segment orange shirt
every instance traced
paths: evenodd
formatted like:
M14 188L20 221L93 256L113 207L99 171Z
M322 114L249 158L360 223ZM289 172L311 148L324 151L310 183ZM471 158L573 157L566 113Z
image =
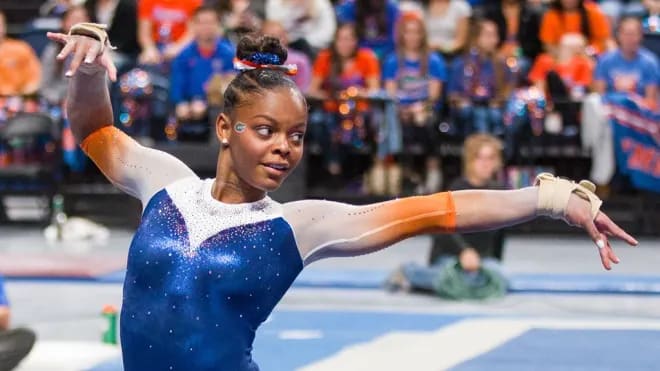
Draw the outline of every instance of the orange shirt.
M152 23L152 34L153 40L157 43L167 43L177 41L185 32L187 28L187 24L196 8L202 4L202 0L139 0L138 9L138 16L139 20L150 20ZM167 37L167 41L162 39Z
M567 33L581 33L581 19L579 11L561 12L553 9L546 12L542 19L539 37L542 42L551 45L558 45L561 37ZM589 43L599 54L606 50L606 42L610 37L610 27L608 19L600 9L597 4L586 2L584 5L586 9L589 22L590 37Z
M6 39L0 43L0 95L20 95L33 93L38 89L41 78L41 66L39 60L30 45L23 41L11 39Z
M334 82L329 81L332 67L331 54L329 50L324 50L319 53L313 67L313 76L320 78L323 82L322 86L323 90L330 91L330 84L336 83L340 86L334 86L342 90L352 87L367 87L366 82L368 79L379 78L381 74L379 61L376 55L372 50L364 48L360 48L357 52L354 58L346 63L338 81ZM325 107L327 111L333 111L337 108L334 102L326 102ZM368 109L368 104L359 101L358 110L364 110Z
M538 56L533 65L528 76L529 80L534 83L541 81L545 81L547 74L552 70L556 71L562 79L570 81L572 85L588 86L592 82L593 68L593 63L586 57L574 57L566 63L558 64L549 54L545 53Z

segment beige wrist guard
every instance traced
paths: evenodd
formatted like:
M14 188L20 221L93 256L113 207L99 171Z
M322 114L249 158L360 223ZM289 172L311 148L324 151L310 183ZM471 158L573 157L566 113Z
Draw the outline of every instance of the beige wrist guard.
M99 55L103 53L106 46L112 49L116 49L110 43L108 38L107 31L107 27L105 24L101 24L84 22L82 23L78 23L72 26L69 31L68 35L80 35L90 37L100 41L101 47L99 51Z
M583 180L578 183L573 181L556 177L549 173L540 173L535 180L534 185L539 186L537 212L539 215L548 216L555 219L565 219L566 211L569 199L572 193L589 202L591 207L591 214L592 218L596 218L602 202L594 193L596 188L594 184L587 180Z

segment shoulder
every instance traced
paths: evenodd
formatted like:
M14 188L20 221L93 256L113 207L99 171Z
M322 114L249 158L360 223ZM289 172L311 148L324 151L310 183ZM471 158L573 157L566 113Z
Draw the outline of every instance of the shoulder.
M330 49L324 49L320 51L317 56L315 62L324 61L329 61L331 56L331 52Z
M443 58L437 54L432 52L430 52L428 58L428 63L431 65L439 65L443 66L445 65L445 61L444 58Z
M33 53L35 53L34 52L30 45L26 42L22 40L14 39L5 39L4 43L6 43L6 46L10 48L12 52Z
M658 60L655 54L649 50L645 48L641 47L639 51L640 59L646 64L654 67L658 65Z
M359 48L356 54L356 59L359 60L372 62L370 61L377 61L378 59L374 51L368 48Z
M383 67L395 67L398 65L399 59L398 55L394 52L386 56L383 61Z
M584 2L584 5L585 9L589 15L604 16L605 16L599 5L593 2Z

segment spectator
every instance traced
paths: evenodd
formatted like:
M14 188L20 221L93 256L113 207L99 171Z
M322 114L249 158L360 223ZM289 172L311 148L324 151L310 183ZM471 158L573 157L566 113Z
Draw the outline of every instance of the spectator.
M504 60L497 55L497 47L499 40L497 25L492 20L483 19L476 21L474 36L470 51L455 59L451 69L448 90L453 120L459 135L468 135L475 131L502 134L503 130L502 119L502 106L512 90L513 83Z
M433 246L430 257L430 266L426 267L411 263L405 265L392 275L387 283L390 289L420 290L431 291L442 297L453 299L483 299L504 296L507 285L500 265L502 242L502 231L490 231L480 233L444 235L433 235ZM452 182L449 189L453 191L471 189L488 189L499 190L504 189L503 184L495 179L501 169L502 163L501 151L502 146L498 138L485 134L475 134L467 138L463 146L463 175Z
M23 41L9 38L6 35L7 20L4 13L0 9L0 96L23 95L27 95L35 93L39 88L41 77L41 67L38 58L30 45Z
M192 34L189 29L188 23L195 9L201 4L201 0L139 0L138 7L138 28L137 35L141 50L138 60L140 64L158 64L169 61L178 55L181 51L192 39Z
M311 64L309 58L304 54L293 49L287 48L288 56L285 64L295 64L298 70L296 75L292 76L291 77L300 89L303 92L307 92L311 79ZM261 33L278 38L283 46L288 47L288 37L285 29L279 22L266 20L262 25Z
M468 43L469 21L472 14L471 6L464 0L426 0L425 13L426 22L429 38L429 42L431 49L436 51L447 57L452 57L462 52Z
M417 185L417 193L432 193L440 191L441 179L438 159L434 155L435 113L439 108L443 85L447 79L447 70L443 59L429 49L424 20L413 13L402 15L397 23L396 52L387 57L383 66L383 77L385 88L389 95L397 98L399 105L399 117L402 127L405 152L415 158L420 157L425 166L420 173L412 171L414 161L409 161L407 169L413 183ZM391 194L398 195L398 187L390 187ZM389 173L399 166L395 163L390 163ZM426 174L424 181L421 174Z
M336 7L337 18L340 23L353 23L355 24L360 46L372 49L381 60L394 50L394 26L398 18L400 13L398 5L394 0L346 0Z
M380 89L380 67L375 53L369 49L359 47L356 29L353 24L343 24L338 27L331 47L320 52L313 66L312 77L308 93L314 97L324 100L324 111L328 114L317 124L311 124L310 129L314 137L321 141L321 146L324 147L325 163L330 174L336 177L342 173L342 162L347 158L339 156L347 153L339 150L340 145L363 144L367 137L368 124L364 124L364 116L369 110L368 104L359 101L355 108L357 115L354 119L361 121L361 125L351 125L350 129L342 133L343 128L337 121L338 106L337 101L341 95L346 95L350 90L352 97L366 97Z
M136 0L87 0L85 4L89 17L92 22L105 24L108 25L108 34L109 38L116 49L113 52L113 60L120 73L130 67L134 64L140 52L140 46L137 40L137 7Z
M602 56L595 69L593 86L594 94L590 94L584 101L582 116L582 143L584 147L591 150L592 156L591 180L607 189L615 170L612 132L602 102L603 96L611 94L623 94L637 101L639 106L656 111L658 102L658 83L660 79L660 70L657 57L641 46L643 32L641 20L635 17L623 17L618 25L617 34L619 49L610 52Z
M12 370L29 354L35 342L36 337L33 331L23 328L10 329L10 318L11 312L4 288L4 284L2 276L0 276L0 370Z
M172 101L175 105L177 119L181 122L192 120L199 121L205 119L207 115L207 84L214 75L220 75L226 83L233 77L233 65L234 51L227 41L221 37L219 18L215 8L208 6L200 6L193 12L191 25L193 41L172 61L170 95Z
M600 54L614 47L611 41L611 32L609 23L607 18L595 3L583 0L554 0L551 4L549 9L544 15L542 19L540 33L540 38L544 45L547 52L556 53L561 36L567 33L580 33L588 40L589 48L588 54L593 55Z
M224 30L224 34L232 43L236 44L242 35L260 29L261 20L254 11L250 0L217 0L217 6L220 16L220 20Z
M67 70L70 59L62 60L57 60L56 57L64 47L59 43L55 42L50 42L46 47L41 57L41 64L43 67L43 82L40 91L41 95L51 104L56 105L61 105L65 98L68 85L68 80L64 75ZM78 23L90 21L86 9L80 6L75 6L69 8L62 16L62 33L68 33L71 27Z
M494 21L498 25L499 35L501 46L500 51L505 57L515 56L526 59L524 63L529 66L542 51L542 45L539 39L539 32L541 20L541 14L524 0L498 0L487 6L485 10L485 17Z
M290 41L289 47L304 52L308 57L313 58L319 50L328 47L334 34L336 27L336 21L333 15L334 10L329 0L268 0L266 3L266 19L276 21L283 25Z

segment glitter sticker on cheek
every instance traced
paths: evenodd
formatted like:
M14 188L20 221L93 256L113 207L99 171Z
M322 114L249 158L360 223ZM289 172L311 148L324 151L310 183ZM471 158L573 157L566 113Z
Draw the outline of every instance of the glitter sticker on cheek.
M239 121L235 124L234 128L236 132L241 133L246 130L246 124L243 123Z

